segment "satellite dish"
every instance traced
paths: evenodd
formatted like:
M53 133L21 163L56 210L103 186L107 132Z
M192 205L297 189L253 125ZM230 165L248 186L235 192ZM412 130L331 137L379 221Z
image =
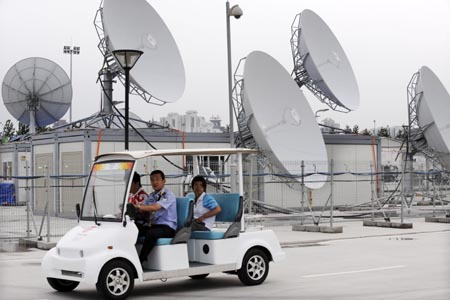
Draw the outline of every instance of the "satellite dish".
M294 77L299 86L305 85L323 102L334 110L347 112L358 108L360 99L358 86L350 63L343 49L335 36L328 26L317 14L307 9L295 17L291 30L292 33L291 42L292 53L294 61Z
M247 116L251 116L248 122L248 126L256 142L263 152L275 166L283 172L295 176L301 175L301 160L305 163L304 174L320 172L326 173L328 171L327 154L323 138L312 111L305 97L287 71L271 56L261 51L254 51L247 56L244 69L244 92L243 107ZM313 189L322 188L327 178L325 174L315 174L307 177L306 186ZM302 178L296 178L299 182Z
M30 126L31 132L35 132L34 126L43 127L59 120L69 109L72 98L72 88L70 80L65 71L53 61L44 58L36 57L30 57L22 60L18 62L9 69L4 78L2 86L2 94L4 103L7 109L17 120Z
M127 0L126 4L121 0L104 0L103 4L102 15L103 29L105 34L107 51L110 55L113 50L124 49L136 49L144 52L130 74L130 81L136 85L135 89L139 89L138 94L147 93L163 103L177 101L183 94L185 87L185 74L182 59L175 41L165 23L149 3L144 0ZM116 69L120 68L116 62Z
M434 72L424 65L419 71L416 89L416 93L421 93L421 97L417 104L417 117L418 125L422 130L428 145L433 151L446 169L450 169L450 95Z

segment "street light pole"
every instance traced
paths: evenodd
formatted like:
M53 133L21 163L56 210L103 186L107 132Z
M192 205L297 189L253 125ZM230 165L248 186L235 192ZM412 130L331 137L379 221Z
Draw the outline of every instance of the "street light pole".
M66 54L70 54L70 81L72 85L72 56L73 54L77 55L80 54L80 47L78 46L64 46L63 49L63 53ZM69 123L72 123L72 101L70 104ZM72 86L73 88L73 85Z
M124 68L125 72L125 150L129 150L129 76L130 68Z
M227 40L227 47L228 69L228 89L229 111L229 120L230 142L230 146L234 148L234 129L233 122L234 116L233 112L232 87L232 77L231 54L231 45L230 22L230 16L234 16L236 19L240 18L243 14L242 10L237 4L230 8L229 1L226 2L226 3L226 18Z
M125 50L117 50L111 51L116 60L125 72L125 150L129 150L129 89L130 85L129 78L129 71L133 68L137 61L144 52L137 50L123 49Z

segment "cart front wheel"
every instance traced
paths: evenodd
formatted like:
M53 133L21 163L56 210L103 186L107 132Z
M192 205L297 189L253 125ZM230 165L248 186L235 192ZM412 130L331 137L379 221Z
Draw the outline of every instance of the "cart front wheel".
M267 256L262 250L258 249L250 249L245 255L242 264L241 268L237 272L239 278L243 284L248 285L258 285L262 283L266 278L268 274L269 270L269 264Z
M79 284L79 282L75 281L66 280L62 279L52 278L47 278L47 280L51 287L60 292L69 292L75 289Z
M131 292L134 286L134 280L133 271L129 264L123 261L115 260L106 264L102 269L100 273L98 281L96 285L97 291L104 299L108 299L119 300L127 298Z

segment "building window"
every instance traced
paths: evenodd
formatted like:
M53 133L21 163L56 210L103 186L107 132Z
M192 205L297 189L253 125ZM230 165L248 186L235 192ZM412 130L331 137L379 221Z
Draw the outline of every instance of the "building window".
M2 178L5 180L11 180L12 178L12 162L10 161L6 161L2 163Z

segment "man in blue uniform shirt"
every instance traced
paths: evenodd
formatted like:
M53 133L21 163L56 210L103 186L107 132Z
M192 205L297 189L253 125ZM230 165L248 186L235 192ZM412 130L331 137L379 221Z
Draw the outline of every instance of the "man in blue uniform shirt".
M155 245L158 238L170 238L174 237L177 227L177 222L176 199L175 195L165 187L165 174L160 170L154 170L150 175L150 179L152 187L154 190L142 204L137 204L137 208L144 212L150 212L152 216L150 218L150 227L143 228L139 234L145 237L144 243L139 256L141 263L147 260L147 257Z

